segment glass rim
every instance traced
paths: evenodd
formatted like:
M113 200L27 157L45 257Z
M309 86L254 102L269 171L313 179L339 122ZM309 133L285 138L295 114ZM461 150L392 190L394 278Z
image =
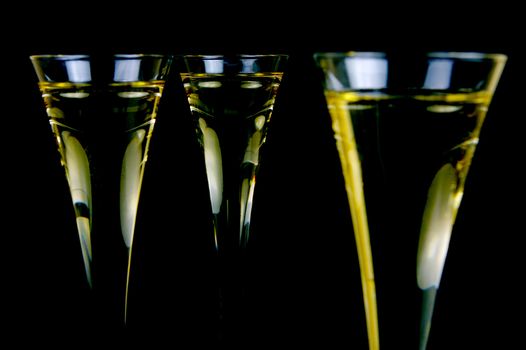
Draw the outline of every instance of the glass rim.
M90 59L96 55L84 54L35 54L29 56L31 60L46 59L51 59L64 61L71 60L81 60ZM170 58L174 56L169 54L149 53L118 53L109 55L114 58L125 59L151 58Z
M505 54L501 53L470 51L428 51L426 52L414 54L414 57L424 56L430 58L458 59L461 60L491 60L499 62L503 62L507 60L508 56ZM376 58L387 58L391 55L387 52L381 51L328 51L326 52L318 52L314 53L314 58L336 58L353 57Z
M279 54L275 53L263 54L238 53L237 53L232 54L183 54L175 55L175 57L196 59L213 60L228 58L238 58L243 59L248 58L246 59L255 58L287 58L290 56L287 54Z

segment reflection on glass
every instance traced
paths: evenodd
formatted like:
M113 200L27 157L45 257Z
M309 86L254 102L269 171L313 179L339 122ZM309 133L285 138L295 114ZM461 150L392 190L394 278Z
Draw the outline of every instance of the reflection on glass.
M122 313L125 321L127 316L127 302L133 242L139 197L146 159L166 75L170 64L170 58L158 55L118 55L98 61L89 56L75 55L51 55L47 56L31 56L50 123L65 171L74 208L87 281L90 287L104 298L105 306L113 308L114 299L121 300L124 296ZM115 294L108 298L105 294Z
M462 197L466 178L490 102L506 60L506 56L471 53L433 53L414 57L392 56L382 53L349 52L345 53L318 53L315 58L323 73L325 93L344 176L358 252L370 349L378 349L381 341L389 345L423 349L427 346L435 300L445 262L453 226Z

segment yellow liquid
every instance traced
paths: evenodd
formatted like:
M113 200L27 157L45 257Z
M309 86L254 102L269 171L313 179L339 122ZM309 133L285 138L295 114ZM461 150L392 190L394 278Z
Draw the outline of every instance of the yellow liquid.
M385 185L386 179L396 179L393 193L397 194L398 208L392 208L393 215L404 216L403 209L412 198L422 198L420 207L425 212L421 227L418 254L420 260L421 250L425 249L429 228L440 226L428 213L436 209L436 190L449 174L454 178L452 191L445 196L452 204L445 208L449 222L441 225L451 230L463 192L464 181L472 158L490 98L488 94L477 93L417 95L402 97L381 94L325 91L343 172L353 225L361 275L361 281L370 350L379 349L380 341L376 291L370 230L366 206L375 201L369 214L374 214L375 220L382 220L377 199L387 195L374 193L374 200L369 191L376 192ZM432 270L419 261L417 266L420 289L425 293L431 286L437 290L441 272L441 265L433 275ZM414 186L412 181L399 174L405 171L425 179L423 186ZM411 158L413 147L421 147L421 157L403 164L401 158ZM415 216L422 220L422 211L400 220L400 222L415 222ZM421 318L427 320L424 328L428 330L432 308L424 311ZM405 198L404 188L417 187L414 196ZM420 336L420 347L427 342L427 333ZM374 232L376 239L391 232ZM364 160L368 168L365 176L362 168ZM420 143L416 140L427 140L427 134L430 141ZM448 133L447 137L439 133L444 130ZM415 143L401 141L413 139ZM397 183L398 179L403 179L404 183ZM447 253L448 237L445 243ZM396 148L401 144L407 147Z

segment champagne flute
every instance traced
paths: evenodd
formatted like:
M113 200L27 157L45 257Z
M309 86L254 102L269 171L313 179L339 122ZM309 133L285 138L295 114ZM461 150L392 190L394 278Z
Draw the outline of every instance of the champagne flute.
M141 186L160 99L171 62L171 56L151 54L119 54L110 56L68 55L34 55L30 57L37 76L45 108L65 172L74 209L86 280L102 313L99 323L112 325L126 323L127 316L132 252Z
M241 326L242 302L244 286L243 279L248 272L246 251L250 238L250 224L255 191L256 176L261 160L261 150L267 135L275 101L282 78L287 56L283 55L184 55L175 60L176 67L180 74L194 122L197 139L202 149L206 172L213 225L213 234L211 238L217 254L219 281L219 315L221 319L219 337L225 341L230 341L229 331Z
M345 180L358 254L370 349L379 349L381 339L390 344L424 350L428 342L434 305L444 266L455 219L464 191L465 182L488 108L507 59L506 55L463 52L434 52L417 55L402 55L377 52L321 52L313 55L322 73L324 90Z

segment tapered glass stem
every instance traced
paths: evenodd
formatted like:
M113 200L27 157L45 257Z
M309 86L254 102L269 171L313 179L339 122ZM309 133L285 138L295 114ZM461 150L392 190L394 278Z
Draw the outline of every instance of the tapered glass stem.
M379 350L379 337L376 294L372 254L364 195L362 186L363 182L361 165L353 129L347 109L343 105L345 101L330 101L336 103L333 113L333 129L337 135L337 147L339 152L351 214L360 270L361 281L364 304L369 345L370 350Z
M438 287L431 287L423 291L422 313L420 325L420 329L419 350L426 350L431 327L431 322L435 304Z

